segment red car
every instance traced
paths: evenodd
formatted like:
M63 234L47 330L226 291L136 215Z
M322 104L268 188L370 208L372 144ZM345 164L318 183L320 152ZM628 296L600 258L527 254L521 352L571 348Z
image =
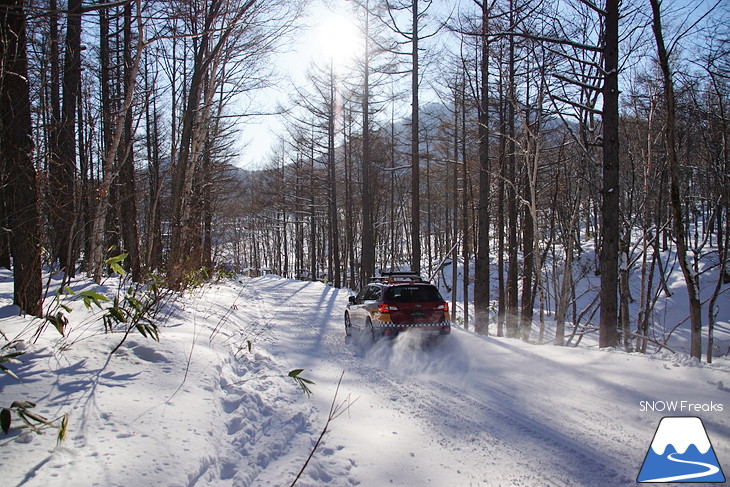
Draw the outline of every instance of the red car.
M371 334L374 341L382 336L395 337L399 332L412 331L434 335L450 335L451 327L448 303L443 299L435 286L410 273L389 273L376 278L355 296L350 296L344 318L346 335L350 336L353 328Z

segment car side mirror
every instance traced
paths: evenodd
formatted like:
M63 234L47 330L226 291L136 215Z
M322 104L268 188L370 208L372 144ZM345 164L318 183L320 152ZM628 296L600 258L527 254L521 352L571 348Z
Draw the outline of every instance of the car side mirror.
M352 296L351 294L348 299L350 304L355 304L356 302L356 296Z

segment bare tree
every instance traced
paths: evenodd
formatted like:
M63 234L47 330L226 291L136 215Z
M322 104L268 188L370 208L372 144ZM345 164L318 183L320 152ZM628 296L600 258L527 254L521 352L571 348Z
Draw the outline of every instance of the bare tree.
M180 287L186 274L203 266L199 256L191 252L199 236L196 224L194 182L199 175L206 140L210 134L212 115L210 103L220 84L225 82L219 69L214 76L210 74L215 63L227 51L236 50L249 65L256 66L257 61L269 53L273 44L291 28L291 19L296 13L297 2L287 5L280 3L265 4L252 0L248 0L240 4L223 0L214 0L201 12L190 12L194 33L192 65L172 174L172 222L170 250L168 268L168 282L174 287ZM278 7L287 11L282 14L277 12Z
M411 172L411 220L410 224L411 256L410 260L411 270L417 273L421 272L422 249L421 244L420 164L419 115L420 53L419 42L435 34L424 34L420 31L423 19L433 3L420 1L427 4L423 10L419 10L419 0L411 0L411 2L395 4L388 2L388 12L391 21L389 25L393 31L403 37L411 46L410 56L411 60L410 74L411 78L411 152L410 156ZM405 10L410 11L410 21L409 29L400 28L395 17L395 12Z
M63 91L60 124L54 138L50 141L51 145L49 168L50 198L50 222L53 228L53 240L52 251L62 270L70 276L75 272L72 260L75 223L74 211L76 194L75 187L76 163L76 114L81 74L81 22L83 9L82 0L69 0L68 7L62 85Z
M34 146L33 142L26 47L26 22L23 0L13 0L0 4L0 60L2 67L0 78L0 147L1 181L4 199L2 203L6 209L10 225L10 244L13 260L14 282L14 303L26 313L37 316L42 315L41 242L35 168L32 157Z
M698 276L690 264L682 211L681 178L676 143L676 101L669 55L665 45L662 27L660 2L656 0L650 0L653 21L652 25L657 48L657 52L664 85L664 97L666 105L666 136L665 141L670 177L670 196L674 236L679 264L682 271L687 288L690 310L690 325L691 335L690 352L691 356L701 359L702 353L702 343L701 336L702 328L701 305L699 294L699 283Z
M619 67L619 32L620 4L619 0L606 0L604 17L605 27L603 51L603 68L604 74L603 97L603 181L601 213L602 217L601 233L602 237L600 262L601 272L601 302L599 347L614 347L618 345L618 298L617 293L620 220L620 196L619 177L620 171L619 154L619 89L618 85Z
M361 174L362 186L361 192L362 196L362 224L361 253L360 286L364 286L370 277L375 276L375 234L373 210L373 200L371 184L371 174L373 170L371 134L372 130L371 118L372 114L371 101L371 76L372 64L375 50L374 45L371 8L369 0L358 3L363 16L361 23L361 29L364 39L364 44L361 63L362 79L362 162Z
M489 23L491 8L486 0L479 1L475 0L481 11L481 54L479 67L480 73L479 108L478 112L479 158L479 197L477 213L478 223L477 242L475 269L475 289L474 293L475 315L475 329L477 333L489 335L490 305L490 209L489 203L491 190L490 137L490 129L489 64L490 54L489 31Z
M134 57L130 59L129 72L125 75L124 98L122 104L114 122L114 132L105 151L103 165L103 176L98 191L98 200L94 215L91 242L91 255L89 256L95 281L100 282L103 276L105 256L105 241L107 229L107 216L109 208L109 197L112 186L119 175L119 168L114 162L118 156L125 132L131 132L127 120L131 115L131 107L133 102L139 68L145 43L142 19L142 10L141 1L135 1L136 10L135 19L137 24L138 34ZM129 223L136 226L136 214L129 216L135 220ZM139 273L139 268L135 271Z

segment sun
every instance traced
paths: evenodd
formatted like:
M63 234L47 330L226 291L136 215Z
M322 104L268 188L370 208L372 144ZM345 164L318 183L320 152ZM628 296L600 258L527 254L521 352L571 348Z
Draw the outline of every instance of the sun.
M363 50L364 44L361 32L351 19L342 14L330 14L322 19L314 28L315 42L319 60L327 63L332 62L334 66L341 68L350 66Z

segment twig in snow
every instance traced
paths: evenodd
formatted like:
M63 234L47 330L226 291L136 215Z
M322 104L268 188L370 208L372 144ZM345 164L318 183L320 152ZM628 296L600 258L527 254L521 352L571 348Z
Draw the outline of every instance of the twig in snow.
M350 396L337 405L337 397L342 379L344 375L344 371L343 371L338 381L336 390L332 402L327 420L320 435L305 462L301 469L294 480L290 485L290 487L294 487L300 478L317 449L326 433L331 422L349 410L349 409L355 401L350 401Z

